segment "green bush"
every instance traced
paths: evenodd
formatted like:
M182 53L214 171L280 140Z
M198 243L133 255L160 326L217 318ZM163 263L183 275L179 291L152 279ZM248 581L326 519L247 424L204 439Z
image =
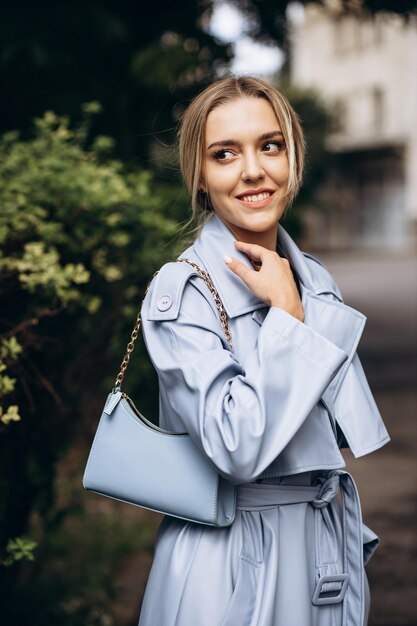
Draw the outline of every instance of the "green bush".
M67 590L75 563L110 552L120 556L120 537L101 536L100 524L86 533L84 524L68 540L67 553L62 546L67 526L83 508L81 480L87 453L105 398L113 383L145 289L155 270L178 250L178 214L186 210L185 201L178 201L178 190L165 185L161 195L150 171L129 167L111 156L114 141L108 137L89 138L91 117L100 111L99 103L88 103L81 123L72 127L68 118L49 112L35 120L33 137L23 141L17 132L7 132L0 140L0 485L2 496L0 503L0 581L3 589L2 614L16 626L19 622L18 613L23 610L17 599L25 588L25 611L35 607L39 597L52 599L47 608L58 624L76 623L75 610ZM132 393L140 393L142 411L157 411L156 377L145 353L138 347L130 375ZM102 559L96 566L101 572L84 591L83 608L106 604L102 596L94 601L94 594L109 592L101 577L110 571ZM57 474L68 455L75 452L75 471L70 492L64 498ZM60 557L62 572L58 576L51 565ZM78 623L107 624L86 618ZM40 585L50 588L50 595L40 593ZM108 543L105 549L98 547L100 537ZM46 615L42 625L53 622ZM170 215L173 203L177 213Z

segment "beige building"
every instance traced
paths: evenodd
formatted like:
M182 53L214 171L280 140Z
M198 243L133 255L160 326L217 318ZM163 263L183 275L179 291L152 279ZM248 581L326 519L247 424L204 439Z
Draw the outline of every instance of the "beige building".
M322 192L322 201L328 208L327 213L312 209L308 217L313 236L317 236L319 244L332 247L381 246L400 248L414 245L417 228L417 18L406 23L400 17L384 14L365 20L350 16L339 17L314 5L308 5L292 14L291 61L291 77L296 86L315 88L326 102L337 112L340 122L338 130L328 139L328 149L338 154L337 174ZM325 219L327 228L320 228Z

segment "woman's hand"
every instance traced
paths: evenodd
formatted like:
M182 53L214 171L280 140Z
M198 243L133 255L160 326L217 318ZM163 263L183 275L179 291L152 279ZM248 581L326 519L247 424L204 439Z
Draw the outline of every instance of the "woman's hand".
M238 260L232 257L225 257L224 259L229 268L242 279L258 298L262 300L269 306L276 306L286 311L302 322L304 321L304 311L295 281L288 260L279 256L276 252L263 247L257 244L253 244L235 240L235 245L237 249L247 255L252 262L261 262L260 270L252 270ZM231 263L227 263L227 259L232 259Z

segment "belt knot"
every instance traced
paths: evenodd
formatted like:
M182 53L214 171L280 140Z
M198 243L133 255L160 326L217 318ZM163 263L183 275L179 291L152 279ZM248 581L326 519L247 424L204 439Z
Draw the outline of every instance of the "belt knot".
M321 486L317 498L312 502L312 506L317 509L321 509L328 506L328 505L338 493L340 486L340 480L338 474L332 474Z

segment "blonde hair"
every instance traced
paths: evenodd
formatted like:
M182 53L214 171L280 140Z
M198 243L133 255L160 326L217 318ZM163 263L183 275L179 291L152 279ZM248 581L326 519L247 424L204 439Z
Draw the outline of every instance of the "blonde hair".
M305 142L302 129L297 115L284 95L271 85L260 79L249 76L227 76L213 82L197 95L191 102L183 114L178 129L178 147L181 173L186 187L191 196L192 216L189 222L194 220L198 223L194 231L199 230L211 214L212 210L207 194L199 190L199 185L204 157L206 124L209 113L218 106L243 97L254 97L266 99L273 109L281 128L287 148L287 154L289 165L289 175L287 191L287 210L297 194L301 185L303 174Z

